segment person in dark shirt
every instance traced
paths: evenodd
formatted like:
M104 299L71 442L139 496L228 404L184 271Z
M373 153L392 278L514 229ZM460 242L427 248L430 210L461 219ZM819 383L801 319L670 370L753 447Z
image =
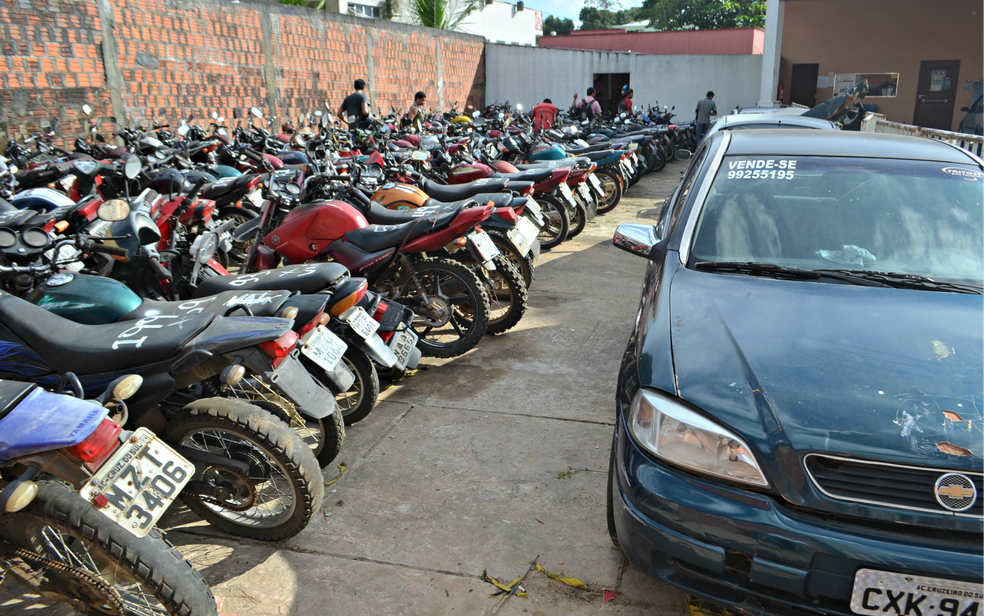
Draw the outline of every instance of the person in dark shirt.
M365 82L361 78L354 81L354 92L345 98L339 110L339 114L348 124L350 129L362 128L366 128L370 125L369 120L370 111L368 98L364 92L365 86Z

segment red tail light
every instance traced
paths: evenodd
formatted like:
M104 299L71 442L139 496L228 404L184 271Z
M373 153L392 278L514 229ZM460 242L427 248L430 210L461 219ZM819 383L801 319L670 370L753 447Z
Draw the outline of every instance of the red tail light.
M495 210L495 213L499 216L513 224L517 224L519 217L513 209L509 207L503 207Z
M380 300L375 311L372 318L378 322L382 321L383 316L387 310L388 306L386 300Z
M256 175L248 184L248 189L253 189L256 185L260 183L262 176L260 175Z
M621 154L620 160L625 160L627 158L627 154L623 154L622 156Z
M362 280L356 290L351 293L347 296L341 299L330 308L330 315L338 317L354 306L364 297L368 288L368 284L366 280Z
M322 315L324 315L324 311L322 310L298 332L299 337L303 337L307 333L322 324Z
M77 214L83 217L88 221L94 220L99 206L103 202L102 199L96 198L77 210Z
M291 330L278 339L262 343L258 345L267 355L271 357L274 368L278 367L282 362L295 348L299 338L297 333Z
M534 192L534 186L532 185L527 188L519 192L523 196L531 196Z
M122 430L121 426L108 419L104 419L88 437L78 444L65 450L69 454L84 462L92 470L98 469L99 465L107 459L115 449L117 444L117 439Z

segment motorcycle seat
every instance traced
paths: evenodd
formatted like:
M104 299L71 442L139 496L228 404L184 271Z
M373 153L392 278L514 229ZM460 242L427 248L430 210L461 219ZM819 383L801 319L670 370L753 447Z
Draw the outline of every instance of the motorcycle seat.
M473 201L482 206L488 205L490 201L495 208L506 207L511 206L515 197L510 193L483 193L473 197L473 198L466 201L470 202ZM429 200L426 204L437 203L433 200Z
M568 146L564 149L570 154L581 155L592 152L602 151L610 148L610 144L605 143L593 145L584 148L572 147Z
M597 162L605 160L612 157L615 153L611 148L601 151L592 152L585 155L591 162Z
M456 212L436 217L426 217L396 225L370 225L366 227L346 232L343 237L346 241L367 252L378 252L391 248L396 248L402 244L434 230L446 226L456 216Z
M248 316L247 312L233 309L237 306L246 306L254 316L275 316L287 299L291 296L291 291L279 291L229 291L198 299L183 301L161 301L146 299L134 310L120 317L117 322L136 320L148 316L163 314L169 315L194 314L201 313L234 316Z
M468 198L481 193L496 192L503 190L510 181L505 178L485 178L474 182L452 185L444 185L428 180L422 180L418 183L418 187L431 197L443 202L452 202Z
M246 174L233 178L227 178L205 185L199 194L202 199L219 200L230 195L239 193L245 189L256 175L251 174Z
M424 207L405 210L391 210L375 202L367 209L362 212L371 225L399 225L419 219L439 215L456 214L462 209L470 204L475 206L475 201L470 199L459 202L447 204L432 200L428 200Z
M551 168L535 168L531 169L521 170L515 173L496 173L496 177L508 178L512 181L524 181L533 182L534 184L539 183L550 178L552 174Z
M229 291L246 291L281 290L298 291L305 294L324 291L349 275L346 267L338 263L308 263L244 274L211 277L201 282L193 294L194 299Z
M61 317L26 301L5 293L0 298L0 323L35 352L54 373L73 372L80 375L103 373L130 369L159 362L174 357L179 350L212 322L214 315L206 314L153 316L141 321L93 325L80 324Z

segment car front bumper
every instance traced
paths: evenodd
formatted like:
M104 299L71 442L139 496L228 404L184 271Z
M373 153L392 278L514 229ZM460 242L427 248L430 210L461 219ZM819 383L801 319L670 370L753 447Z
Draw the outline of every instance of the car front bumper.
M769 496L728 486L691 475L655 461L636 446L620 416L616 435L615 476L613 487L614 520L622 550L633 565L649 575L663 579L693 595L746 614L848 614L855 572L862 568L980 583L984 564L980 540L939 539L910 532L868 528L860 524L804 513L782 506Z

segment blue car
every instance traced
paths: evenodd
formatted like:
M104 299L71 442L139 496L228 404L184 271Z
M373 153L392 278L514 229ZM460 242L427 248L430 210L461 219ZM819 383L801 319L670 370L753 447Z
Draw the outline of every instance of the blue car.
M809 130L720 131L702 143L656 225L622 224L614 235L615 246L649 260L638 316L620 368L608 490L608 532L632 565L695 596L746 614L843 614L905 616L984 616L982 467L984 388L984 172L980 158L939 141L898 136Z

